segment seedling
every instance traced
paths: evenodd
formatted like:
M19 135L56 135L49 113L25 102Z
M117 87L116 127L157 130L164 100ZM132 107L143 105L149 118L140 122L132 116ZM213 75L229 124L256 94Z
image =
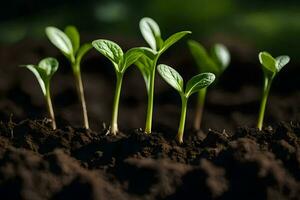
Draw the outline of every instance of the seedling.
M54 114L51 98L50 91L50 82L53 75L57 70L59 65L58 61L54 58L49 57L42 60L37 64L39 65L22 65L22 67L25 67L29 69L36 77L39 83L46 101L48 110L51 119L52 129L56 129L55 115Z
M158 72L167 83L179 92L181 99L182 105L181 110L181 114L178 132L177 137L177 139L179 143L183 143L183 138L186 116L188 98L194 93L197 92L202 89L208 87L215 79L215 75L212 73L206 72L208 73L202 73L197 75L193 77L188 81L184 91L184 83L183 79L179 73L177 71L167 65L161 64L159 65L158 66Z
M269 93L271 86L273 80L277 74L290 60L289 56L284 55L274 58L267 52L260 52L259 55L259 60L262 66L263 71L264 75L264 84L259 114L257 126L259 130L262 130L263 123L266 105Z
M142 54L142 48L133 48L129 50L124 54L120 46L112 41L100 39L92 42L93 47L110 60L113 64L115 70L116 76L116 87L114 99L113 104L112 120L111 121L110 132L115 135L118 131L118 115L119 101L121 90L123 77L125 72L127 68L137 61Z
M141 19L139 24L142 35L151 48L144 48L144 56L141 57L136 64L140 70L143 76L146 83L146 86L148 98L147 114L146 118L145 133L151 133L152 127L153 104L154 98L154 90L155 74L157 62L159 58L166 50L183 37L192 32L188 31L182 31L174 34L164 41L161 37L161 33L158 24L152 19L147 17Z
M189 48L198 68L199 73L210 72L214 73L215 74L217 78L221 75L228 66L230 62L230 54L228 50L224 45L220 44L216 44L212 47L210 56L209 54L201 44L193 40L189 40L188 43ZM196 110L194 122L194 126L195 130L199 130L201 127L202 118L205 101L206 98L207 88L203 88L202 90L199 90Z
M81 62L82 58L92 47L91 43L87 43L80 46L80 36L76 27L72 26L67 26L64 32L55 27L46 27L46 34L51 42L64 54L66 58L70 61L74 76L75 76L76 87L79 99L81 103L83 116L84 126L87 129L89 129L89 124L87 111L85 99L83 86L81 74Z

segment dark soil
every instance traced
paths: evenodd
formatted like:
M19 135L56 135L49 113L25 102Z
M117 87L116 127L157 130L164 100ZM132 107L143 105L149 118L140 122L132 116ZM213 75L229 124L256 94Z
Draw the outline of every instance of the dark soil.
M266 126L262 132L254 128L258 110L262 76L259 66L243 56L240 47L231 46L234 55L232 65L214 87L210 88L204 114L203 131L195 132L190 127L193 119L195 98L191 99L189 107L184 144L180 145L174 140L179 118L180 100L178 95L157 76L154 117L154 132L150 135L145 135L139 127L143 127L146 108L146 95L144 83L137 69L133 68L129 69L124 81L120 107L119 123L121 132L117 136L105 135L110 117L114 86L114 75L113 68L107 60L93 52L86 58L82 66L85 89L91 126L91 130L82 129L82 120L73 79L68 63L58 52L47 43L34 41L23 41L17 45L6 47L0 47L0 174L0 199L109 199L168 199L299 199L300 193L300 112L299 67L294 63L286 67L274 82L266 115ZM31 73L16 66L23 63L36 63L40 58L56 54L61 64L59 71L54 77L52 84L53 101L59 129L55 131L51 130L47 120L43 120L46 114L46 110L39 86ZM160 62L169 64L179 70L186 79L196 73L192 65L191 58L179 49L178 53L166 55ZM246 54L255 55L256 51L250 51ZM130 46L135 46L133 41Z
M61 130L53 131L46 126L43 121L36 121L26 120L16 124L11 121L7 124L1 123L0 145L0 195L8 199L77 199L139 199L198 199L197 197L204 199L298 199L300 191L300 123L281 123L273 130L265 130L260 132L255 129L242 128L233 134L223 132L209 131L206 136L199 133L193 133L187 136L183 145L179 145L173 140L173 136L155 132L150 135L146 135L138 130L128 131L126 136L122 134L115 136L106 135L102 132L95 132L67 127Z

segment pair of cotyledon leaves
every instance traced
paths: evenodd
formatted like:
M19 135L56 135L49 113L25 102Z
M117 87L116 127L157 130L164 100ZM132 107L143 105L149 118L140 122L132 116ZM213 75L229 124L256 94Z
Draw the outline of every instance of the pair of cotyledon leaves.
M187 82L186 87L185 89L184 87L184 83L183 79L179 73L174 69L166 65L162 64L158 65L158 71L159 73L166 82L180 93L180 95L184 95L187 98L192 94L199 91L200 90L209 86L215 80L215 76L213 73L209 73L209 72L199 74L193 77Z
M45 96L47 95L47 89L49 89L48 86L49 88L50 81L53 75L57 70L59 65L58 61L55 58L49 57L42 60L37 64L39 65L24 65L24 67L28 68L36 77L41 87L42 91Z
M137 59L141 56L144 48L143 47L139 47L133 48L124 53L120 46L114 42L113 42L109 40L100 39L92 42L92 44L96 50L97 50L106 57L114 64L115 70L119 73L124 73L126 69L134 63L135 63Z
M67 26L64 31L64 32L59 29L55 27L46 27L46 33L49 39L74 65L73 66L77 68L73 70L79 70L80 64L82 58L92 47L91 43L86 43L80 46L80 36L78 30L73 26Z
M259 60L263 67L263 70L265 74L268 78L274 78L274 77L290 60L289 56L284 55L274 58L267 52L260 52L259 55Z
M211 72L217 75L219 77L228 66L230 62L230 54L228 50L224 45L220 44L216 44L212 47L210 55L203 46L199 43L193 40L188 41L188 43L191 53L195 60L200 72Z
M154 54L160 54L167 50L168 48L179 40L186 35L192 32L188 31L183 31L176 33L172 35L164 41L161 37L161 34L160 29L158 25L153 19L146 17L142 19L141 20L139 26L140 26L140 30L144 38L151 48Z
M189 31L183 31L176 33L172 35L164 41L161 36L161 32L159 27L157 23L152 19L147 17L143 18L142 18L139 24L140 30L146 42L149 44L150 48L144 48L144 56L141 56L139 60L135 63L137 65L141 72L145 81L148 92L149 90L150 84L149 80L151 76L151 72L157 67L153 65L154 59L159 56L164 52L171 46L182 38L186 35L192 33Z

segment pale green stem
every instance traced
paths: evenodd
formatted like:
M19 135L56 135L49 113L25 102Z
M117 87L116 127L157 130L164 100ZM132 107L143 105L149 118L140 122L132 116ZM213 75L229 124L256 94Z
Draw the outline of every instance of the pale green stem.
M177 139L179 143L183 143L183 137L185 125L186 118L187 104L188 98L184 95L182 93L181 98L182 105L181 110L181 114L179 126L177 137Z
M147 115L146 118L145 133L150 134L152 130L152 124L153 112L154 94L155 76L156 70L156 66L159 56L160 55L157 55L154 60L151 73L150 80L148 95Z
M205 88L201 89L198 93L198 96L196 110L194 121L194 129L196 130L200 130L202 121L203 112L206 96L207 88Z
M53 109L51 97L50 90L50 84L47 84L46 87L46 91L45 98L47 105L48 112L51 120L51 124L54 131L56 128L56 124L55 117Z
M73 70L75 78L76 83L76 87L79 99L81 104L83 117L84 125L85 128L88 129L89 129L89 123L87 111L85 98L83 86L81 75L80 68L79 66L74 66L73 64Z
M265 113L266 105L268 98L268 97L272 82L272 79L265 78L264 81L264 86L260 108L258 119L257 128L260 130L262 130L263 122Z
M123 78L123 74L117 72L116 78L116 87L114 99L113 106L112 118L111 123L110 132L115 136L118 131L118 116L119 102L121 90L122 82Z

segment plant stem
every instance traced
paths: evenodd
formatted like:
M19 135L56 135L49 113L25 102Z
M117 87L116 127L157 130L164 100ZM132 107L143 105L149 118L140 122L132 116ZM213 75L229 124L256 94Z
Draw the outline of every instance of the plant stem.
M122 82L123 78L123 74L117 72L116 78L116 87L114 99L113 106L112 118L111 123L110 132L115 136L118 131L118 116L119 102L121 90Z
M205 88L201 89L198 93L198 96L196 110L194 122L194 129L196 130L200 130L202 121L203 112L206 96L207 88Z
M49 83L46 87L46 93L45 98L47 105L48 112L50 116L51 120L51 124L54 131L56 128L56 124L55 117L52 104L50 92L50 87Z
M180 122L177 136L177 139L179 143L183 143L183 137L185 125L186 116L187 106L187 102L188 98L186 96L182 95L181 94L181 99L182 103L181 112Z
M154 60L153 63L150 80L148 95L147 115L146 118L145 132L146 134L150 134L152 130L152 125L153 111L154 93L155 77L156 67L159 56L160 55L157 55Z
M258 119L257 128L260 130L262 130L263 123L265 111L267 101L269 93L271 87L272 79L265 78L264 81L264 86L260 108Z
M85 98L83 86L81 75L80 69L79 71L74 71L74 74L76 82L76 86L78 95L82 108L83 119L84 123L84 127L87 129L89 129L89 124L87 111Z

